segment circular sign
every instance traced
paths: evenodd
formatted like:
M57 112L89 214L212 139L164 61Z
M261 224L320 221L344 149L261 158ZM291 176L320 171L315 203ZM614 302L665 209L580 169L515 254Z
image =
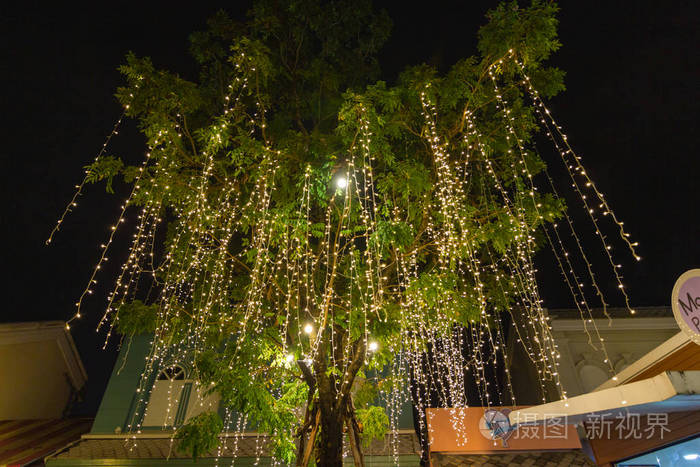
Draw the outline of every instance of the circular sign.
M501 439L503 447L508 447L506 440L514 433L508 417L509 409L504 409L500 410L488 409L479 420L479 430L484 438L492 440Z
M693 269L682 274L676 282L673 289L671 299L671 303L675 319L682 331L686 333L694 342L700 344L700 269Z

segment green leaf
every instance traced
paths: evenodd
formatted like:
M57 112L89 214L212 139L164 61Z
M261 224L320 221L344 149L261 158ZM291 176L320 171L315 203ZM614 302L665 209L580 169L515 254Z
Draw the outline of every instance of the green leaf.
M383 440L388 432L389 428L389 418L384 408L376 406L371 406L365 409L360 409L356 410L357 419L362 428L362 443L365 448L370 446L372 439Z
M124 166L122 160L113 156L102 156L91 164L85 167L87 174L85 179L87 183L96 183L103 180L106 180L105 190L109 193L115 193L112 186L113 178L121 172Z
M191 455L194 460L209 452L213 451L219 444L218 436L223 428L223 422L217 413L213 412L204 412L191 419L176 431L175 438L178 439L177 447L178 451Z

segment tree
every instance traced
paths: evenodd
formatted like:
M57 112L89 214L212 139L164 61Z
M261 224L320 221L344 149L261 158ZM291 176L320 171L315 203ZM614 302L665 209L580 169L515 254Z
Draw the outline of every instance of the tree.
M373 404L378 389L387 392L410 372L420 380L420 355L435 342L446 348L468 326L488 341L502 314L522 310L543 377L556 379L556 350L548 336L535 276L534 253L549 240L547 225L564 216L564 202L550 189L538 189L546 166L534 148L533 137L542 126L579 177L586 174L548 120L541 99L562 91L563 72L542 64L557 47L555 3L535 0L525 9L510 1L495 8L479 32L479 55L458 61L445 75L426 65L406 69L393 86L379 80L376 54L389 35L390 20L367 1L259 0L251 10L247 24L236 23L222 12L211 19L208 30L191 35L191 51L202 71L196 83L155 68L149 59L129 55L121 69L127 83L116 94L127 116L136 120L146 138L147 154L141 166L127 166L117 157L101 156L88 167L87 181L110 180L121 174L133 188L124 209L138 209L138 221L128 259L123 265L101 325L124 334L147 331L155 334L146 372L158 371L172 356L192 355L197 379L221 396L227 419L208 412L180 429L181 447L196 455L216 445L218 432L230 423L234 412L273 438L275 458L300 465L341 466L344 430L358 465L363 465L360 438L385 435L389 422L384 409ZM365 376L390 366L393 377L380 383ZM447 394L445 404L464 405L458 389ZM457 389L465 377L461 369L449 376ZM141 400L148 399L144 376ZM469 364L455 357L454 368Z

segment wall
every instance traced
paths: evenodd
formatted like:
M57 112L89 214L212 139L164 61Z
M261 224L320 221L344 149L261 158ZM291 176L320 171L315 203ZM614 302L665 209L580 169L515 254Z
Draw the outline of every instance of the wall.
M135 336L132 340L126 339L121 349L97 414L91 433L104 435L108 434L123 433L127 431L137 402L136 391L145 365L145 361L150 349L151 336ZM403 404L397 422L398 428L402 430L413 430L413 412L407 388L402 393L402 397L407 399ZM381 405L385 405L387 401L382 401L381 397L377 402ZM143 426L145 430L158 428Z
M0 420L39 419L51 419L60 418L70 399L72 391L82 388L86 380L86 376L73 342L63 322L34 322L32 323L9 323L0 325L0 395Z
M669 338L678 333L678 329L669 307L639 307L633 317L626 309L608 309L614 319L599 318L603 314L598 310L594 310L595 319L584 327L584 323L576 310L550 310L552 334L560 352L559 366L558 370L561 386L569 397L587 393L614 375L610 370L606 358L611 362L616 373L635 361ZM509 344L511 354L510 363L512 381L517 404L533 405L542 403L542 393L535 368L519 345L511 340ZM552 401L560 399L556 386L549 382L545 387L545 400ZM597 334L595 328L604 340L605 348L604 352Z
M59 348L54 340L40 342L0 345L0 373L2 380L0 387L0 420L25 419L60 418L69 398L70 386L65 373L65 364Z
M132 338L126 338L121 349L93 425L91 434L111 434L125 431L129 420L136 389L140 380L145 364L145 359L150 349L151 336L136 336Z

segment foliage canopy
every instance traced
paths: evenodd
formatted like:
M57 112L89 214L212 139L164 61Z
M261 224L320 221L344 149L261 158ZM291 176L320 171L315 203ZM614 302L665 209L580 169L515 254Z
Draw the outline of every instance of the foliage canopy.
M154 67L150 59L128 55L121 71L127 83L116 92L127 116L136 120L146 140L147 154L142 166L128 166L115 157L102 157L88 167L88 181L108 181L119 175L134 186L127 205L138 208L138 223L128 259L118 277L102 325L125 334L152 331L155 336L147 374L180 357L193 359L196 379L221 396L225 420L212 413L202 414L180 429L181 447L196 456L216 445L218 431L233 429L235 416L273 437L275 458L306 465L313 456L319 465L337 465L345 424L357 456L360 427L369 436L382 436L396 420L376 404L378 395L395 398L408 375L421 382L423 352L437 342L454 342L456 348L501 340L500 316L522 310L529 349L539 355L543 378L556 378L555 349L548 337L535 277L534 252L548 239L545 228L563 216L565 205L551 189L537 189L547 167L531 143L542 122L551 137L540 101L563 90L563 72L542 63L559 47L555 3L538 0L523 8L515 2L503 3L488 13L488 23L479 30L478 55L458 61L446 74L426 65L407 68L393 85L379 80L378 53L392 26L385 12L374 12L370 1L259 0L243 25L220 12L210 20L208 30L191 35L191 52L202 70L196 83ZM461 370L448 372L443 403L464 406L464 366L485 364L453 357L448 363ZM146 372L141 393L143 405L150 390ZM131 429L139 430L138 416Z

